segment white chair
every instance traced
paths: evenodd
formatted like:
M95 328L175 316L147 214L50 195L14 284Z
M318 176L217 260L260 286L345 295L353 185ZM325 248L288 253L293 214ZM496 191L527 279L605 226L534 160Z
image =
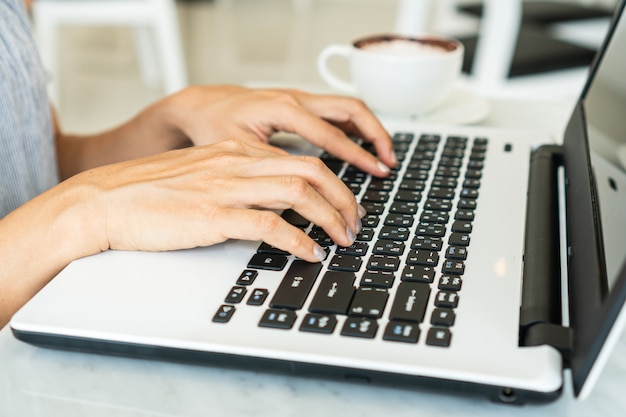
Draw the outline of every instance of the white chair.
M501 88L506 82L509 68L511 63L521 21L521 14L522 0L484 0L484 15L479 26L479 33L470 82L477 89L490 91ZM436 15L439 20L450 19L456 6L457 1L407 0L398 0L398 6L395 27L396 32L408 34L416 34L424 32L436 31L433 20Z
M35 0L32 9L33 23L44 65L54 76L49 91L51 99L59 104L59 84L53 80L58 79L59 67L59 28L63 25L126 25L134 28L136 48L139 56L140 69L143 78L148 84L155 85L161 80L164 93L168 94L179 90L187 85L187 76L176 8L174 0Z
M579 67L513 77L509 77L523 16L523 0L482 0L483 10L482 17L477 20L476 32L478 33L470 75L466 79L468 86L481 93L493 95L507 95L555 98L575 98L582 87L586 76L586 67ZM441 22L453 19L460 14L456 10L459 0L398 0L398 6L395 30L402 33L417 33L427 31L441 33L456 34L440 30ZM602 39L608 25L608 19L602 23L593 25L594 36L585 33L585 38ZM599 46L590 43L590 48ZM417 3L421 3L419 13ZM446 29L450 29L452 25L446 25ZM569 40L563 35L562 39Z

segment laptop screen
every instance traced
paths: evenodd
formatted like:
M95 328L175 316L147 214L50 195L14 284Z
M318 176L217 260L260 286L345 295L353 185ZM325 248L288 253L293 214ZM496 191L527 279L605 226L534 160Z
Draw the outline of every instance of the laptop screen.
M570 120L564 136L565 187L567 218L567 259L569 294L569 323L572 330L572 355L570 359L575 393L584 396L594 383L613 343L617 340L622 326L613 326L625 317L621 313L626 297L626 271L624 267L626 256L626 120L624 112L626 105L626 80L622 79L626 68L626 18L623 1L617 7L607 40L596 57L588 82Z
M583 106L590 149L590 157L599 203L606 271L604 290L608 292L614 285L620 272L626 256L624 241L626 234L626 210L619 210L615 207L626 207L626 119L624 111L626 107L626 83L624 79L626 68L626 23L621 19L615 28L612 38L589 86L583 102Z

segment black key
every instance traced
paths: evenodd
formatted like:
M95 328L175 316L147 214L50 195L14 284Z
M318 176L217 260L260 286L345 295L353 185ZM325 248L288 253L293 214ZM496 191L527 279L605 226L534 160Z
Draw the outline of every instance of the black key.
M383 225L391 226L395 226L410 227L413 225L414 217L410 215L395 213L390 213L386 218Z
M388 226L384 226L381 230L379 234L379 239L388 240L401 241L405 241L409 238L410 231L408 228L404 227Z
M225 323L229 322L233 315L236 309L235 306L229 305L221 305L218 310L213 317L212 321L218 323Z
M254 281L258 275L258 271L246 269L240 275L237 281L236 282L237 285L251 285Z
M307 314L304 318L300 327L300 331L313 332L317 333L330 334L334 331L337 323L337 319L333 315L317 314Z
M477 205L476 200L461 198L456 206L460 209L475 210Z
M419 235L431 236L440 237L444 236L446 232L446 229L444 225L433 223L424 223L422 222L418 225L415 233Z
M421 150L418 148L414 154L411 159L415 161L419 160L428 161L433 161L434 159L434 155L435 155L433 151L425 150Z
M248 299L247 304L249 305L258 306L262 305L265 301L269 293L267 289L254 289Z
M369 190L392 191L394 187L394 181L379 178L375 178L370 181L370 182L367 189Z
M470 155L469 159L472 161L484 161L486 157L486 154L487 153L476 150L473 149Z
M455 189L445 188L432 187L428 193L428 197L431 198L449 200L453 199L455 196Z
M439 211L444 211L446 212L451 210L452 205L450 201L448 200L427 199L424 206L424 209L428 210Z
M479 194L477 189L469 188L463 188L461 191L460 197L464 199L477 199Z
M384 204L380 203L365 201L364 200L361 204L368 214L373 215L371 214L378 215L379 215L383 213L385 207Z
M362 220L362 226L365 228L374 228L378 226L380 219L377 215L366 215Z
M288 329L292 328L297 316L295 312L289 310L267 309L263 315L259 323L259 327L265 327L283 329Z
M447 177L451 177L455 178L459 177L460 173L460 172L459 168L453 167L440 167L442 168L438 168L435 172L435 176Z
M395 197L395 201L418 202L421 200L422 193L420 191L410 190L400 190L396 193Z
M444 308L434 308L431 318L431 324L435 326L444 326L449 327L453 326L455 319L455 314L453 310Z
M484 165L484 163L483 161L475 160L470 160L468 163L468 169L474 169L479 170L483 169Z
M309 311L314 313L347 314L348 309L353 297L355 290L354 285L355 277L354 273L333 271L329 271L324 276L309 307Z
M431 162L427 160L417 159L413 158L413 159L409 164L407 167L407 174L408 172L419 171L428 171L430 170L432 166ZM421 178L421 174L419 178L409 177L412 179L424 179L426 178ZM403 178L407 178L406 174Z
M449 217L448 213L439 211L424 210L420 217L420 222L425 223L430 223L447 224Z
M455 214L455 220L473 221L475 217L475 214L473 210L459 209L458 209Z
M440 327L433 327L429 329L427 336L426 344L433 346L446 347L450 346L451 340L451 333L449 329Z
M460 158L456 157L442 157L439 161L438 168L455 168L457 169L462 166L463 162L464 161Z
M364 256L368 250L369 244L362 242L354 242L351 246L347 247L338 247L336 250L336 254L341 254L357 256Z
M482 175L482 171L478 169L467 169L465 173L465 178L477 179L481 179Z
M442 156L444 157L448 157L461 158L465 155L463 149L452 147L450 147L446 146L442 152Z
M466 234L462 233L451 233L451 234L448 241L450 245L467 247L469 245L470 241L470 236Z
M309 226L310 222L305 218L298 213L293 210L289 209L283 212L281 217L285 220L290 224L297 227L301 228L305 228Z
M383 311L385 307L388 296L387 290L383 288L367 287L360 287L356 292L349 308L348 314L351 316L362 316L374 318L378 318L382 316Z
M405 179L400 183L399 188L400 190L404 190L423 191L425 187L425 181L421 180Z
M470 233L472 230L472 223L469 221L459 220L455 220L457 221L454 221L451 227L452 232L463 233Z
M445 291L460 291L462 284L462 280L460 276L448 275L442 275L439 280L438 288Z
M457 275L462 275L464 272L464 265L463 261L451 260L446 259L443 264L442 267L442 271L444 274Z
M414 202L394 201L390 208L390 213L411 214L415 214L418 209L418 203Z
M411 250L408 255L406 261L407 265L414 265L435 266L439 263L439 255L436 251L418 250Z
M283 308L295 310L301 309L322 267L321 263L310 263L300 260L295 260L291 265L276 291L270 303L270 307L275 308Z
M425 249L430 250L437 251L441 250L443 243L442 237L439 237L418 235L414 237L414 238L411 244L411 249Z
M365 193L361 199L361 201L376 202L386 202L389 198L389 193L388 191L376 190L370 190L365 192Z
M251 259L247 266L249 268L261 269L270 270L283 270L287 263L287 257L283 255L274 254L270 254L256 253Z
M451 308L455 308L458 306L459 298L457 293L455 292L443 291L439 291L436 296L435 301L435 307Z
M378 255L374 255L369 258L367 266L367 270L397 271L399 267L400 259L394 256Z
M409 282L422 282L431 283L434 281L435 273L435 268L430 266L416 265L406 265L402 271L401 280Z
M386 326L385 331L383 335L383 339L389 341L401 342L410 343L417 343L420 334L420 330L417 324L401 322L390 321Z
M240 286L233 286L226 297L224 301L227 303L231 303L233 304L240 303L244 297L247 292L247 291L246 287Z
M367 270L363 275L360 282L360 286L364 286L386 288L391 288L395 279L395 275L394 272L381 270Z
M324 247L329 247L335 244L325 231L319 227L315 226L310 232L309 235L315 242Z
M430 185L434 187L447 188L456 188L457 184L457 180L455 178L443 177L435 177Z
M286 255L284 256L289 255L289 252L280 249L263 242L257 249L257 253L271 254Z
M414 134L412 133L398 132L393 135L392 141L394 142L409 143L413 141L414 139Z
M467 258L467 251L466 247L460 246L449 246L447 250L446 251L446 257L447 259L458 260L466 260Z
M372 240L374 236L374 230L369 228L363 228L356 238L357 241L361 241L368 242Z
M468 178L466 178L463 183L463 188L479 188L480 186L480 180L476 179Z
M340 271L355 272L359 270L362 264L362 260L360 257L347 255L335 255L331 260L328 267L329 270Z
M345 321L340 335L354 337L370 338L374 338L378 329L378 324L376 320L365 317L348 317Z
M409 321L418 323L423 321L428 300L430 293L430 286L425 283L402 282L398 286L392 307L389 316L390 320Z
M390 255L399 256L403 254L405 249L405 244L401 241L383 240L379 240L374 246L372 252L373 254L382 255Z

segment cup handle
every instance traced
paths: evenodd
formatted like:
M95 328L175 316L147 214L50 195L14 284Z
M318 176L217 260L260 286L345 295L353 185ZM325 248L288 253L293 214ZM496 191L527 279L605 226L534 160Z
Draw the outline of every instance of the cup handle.
M325 82L335 89L351 95L356 95L357 91L355 85L344 80L334 74L328 67L328 62L331 57L335 55L349 59L350 55L352 51L352 47L347 45L334 44L326 47L320 54L317 61L318 72Z

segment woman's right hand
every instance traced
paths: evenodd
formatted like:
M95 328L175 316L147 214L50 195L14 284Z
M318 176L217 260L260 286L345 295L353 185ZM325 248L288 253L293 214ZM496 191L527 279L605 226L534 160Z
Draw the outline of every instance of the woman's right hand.
M207 246L230 239L261 240L311 262L321 261L325 254L321 247L301 230L289 224L272 210L293 209L315 224L323 228L336 243L343 246L351 245L360 228L360 218L365 214L350 190L317 157L291 156L263 143L252 144L235 140L227 140L216 144L172 151L154 156L102 167L76 175L61 186L77 186L89 196L91 216L94 220L98 237L93 252L109 249L157 251Z

